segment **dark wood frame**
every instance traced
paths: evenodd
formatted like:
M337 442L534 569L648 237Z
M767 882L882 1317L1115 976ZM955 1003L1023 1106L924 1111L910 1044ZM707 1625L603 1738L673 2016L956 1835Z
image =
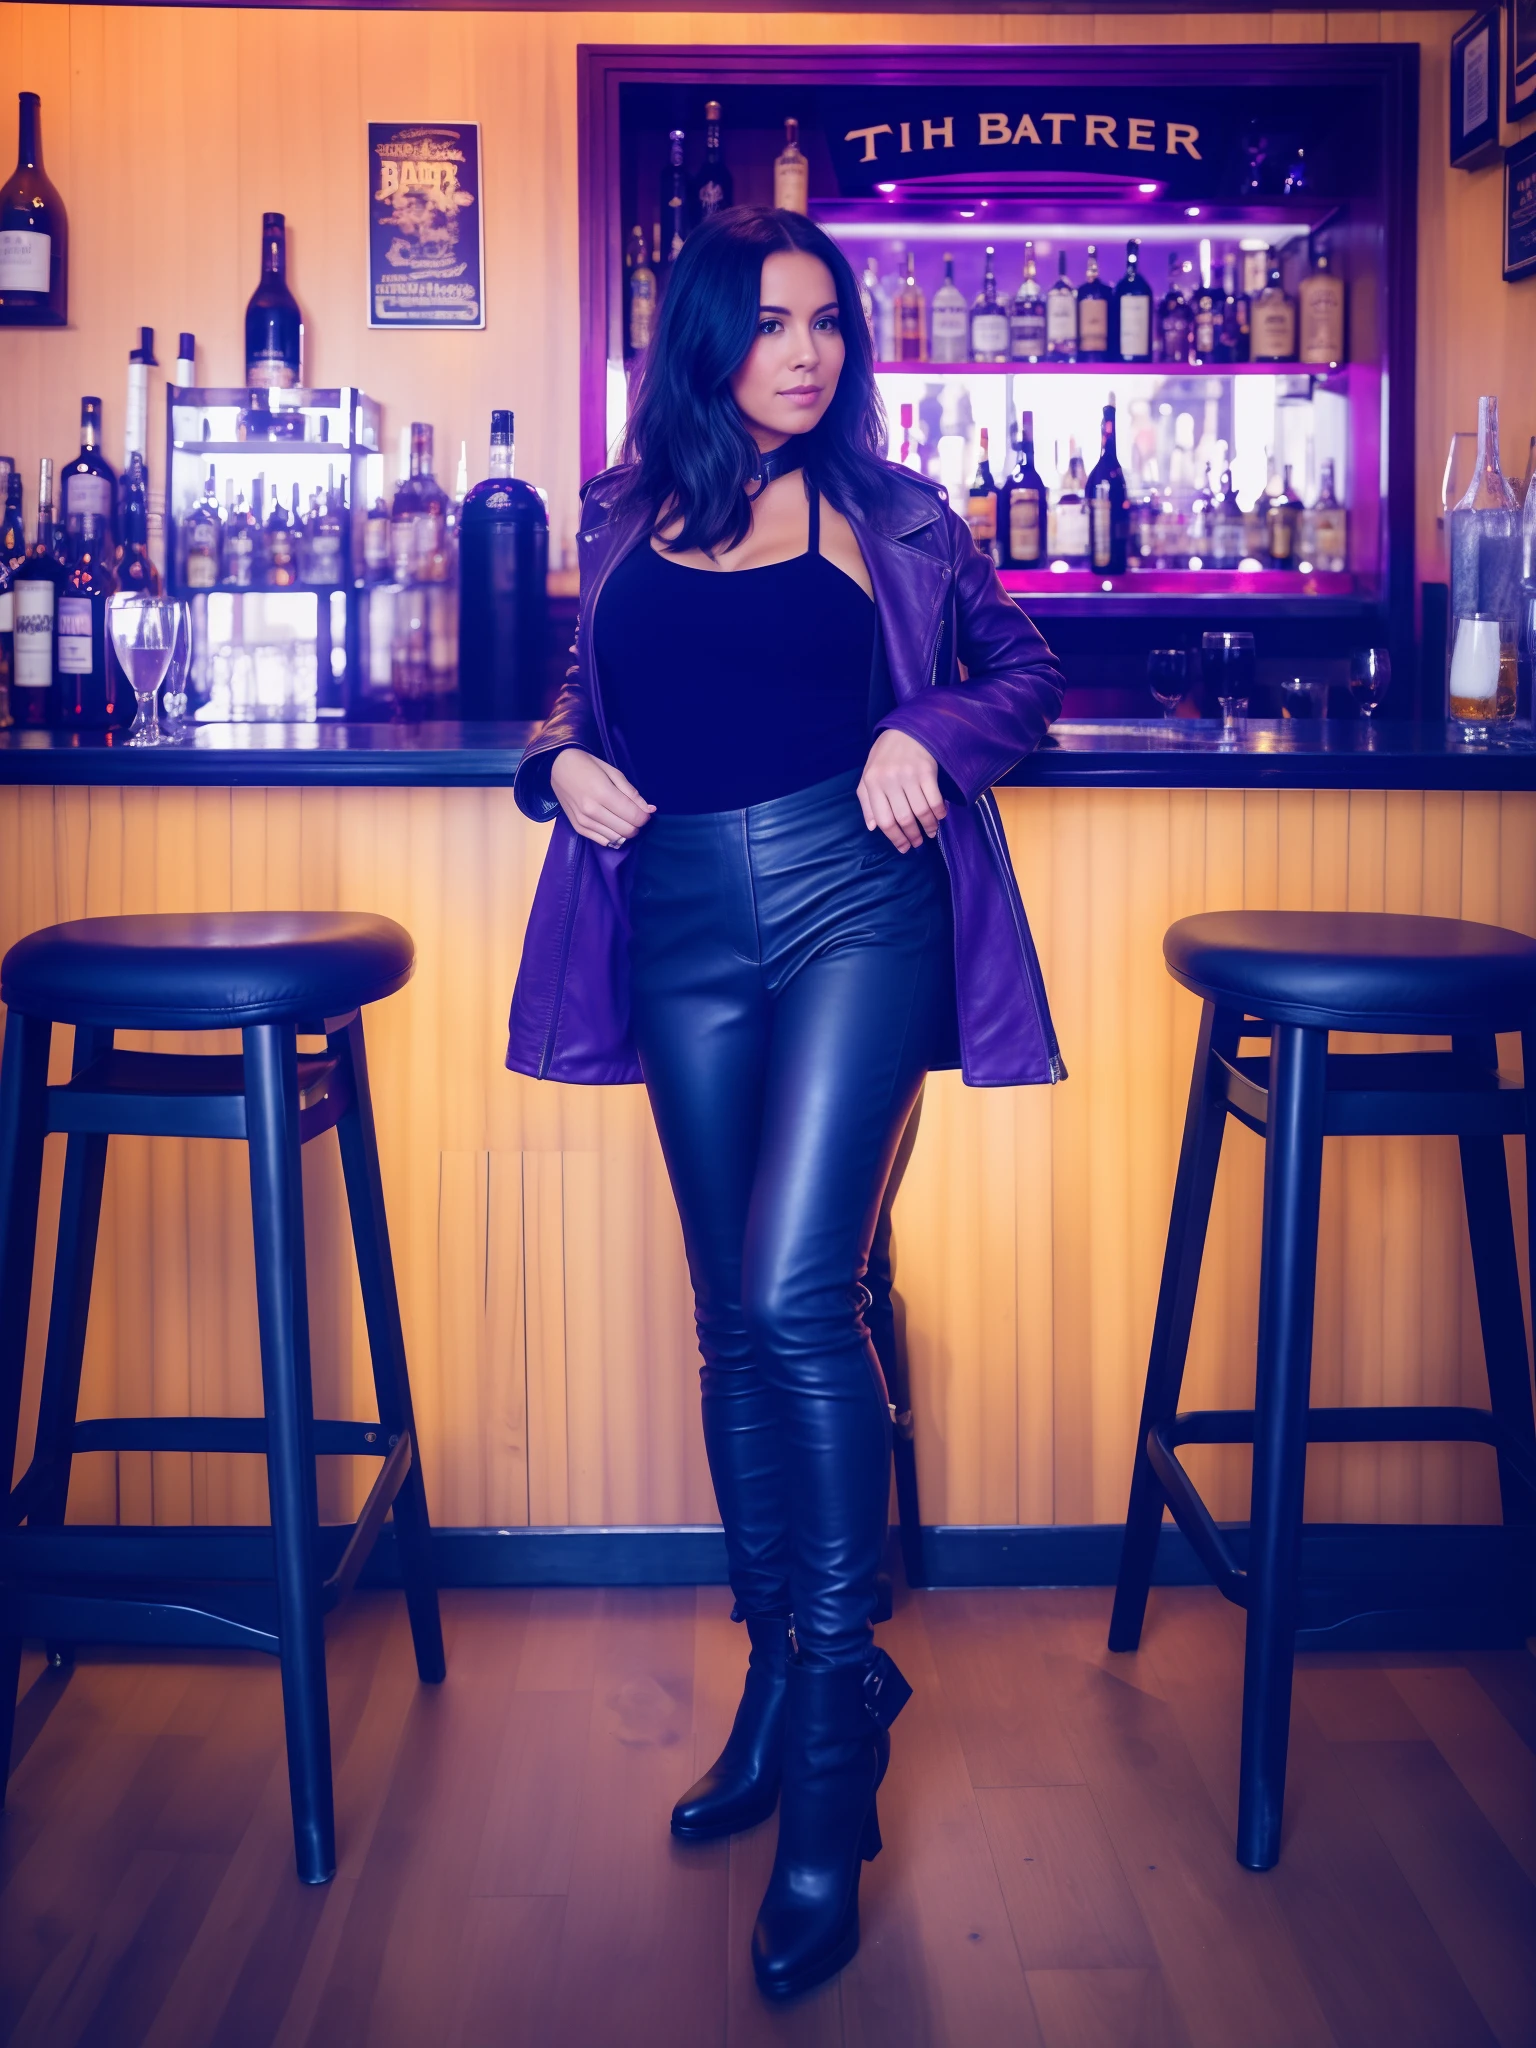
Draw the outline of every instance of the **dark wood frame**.
M1388 269L1382 332L1384 362L1390 366L1392 401L1387 426L1388 485L1380 539L1386 565L1379 603L1253 595L1237 601L1244 616L1283 616L1315 623L1349 621L1348 630L1390 644L1400 675L1414 676L1414 508L1418 109L1419 51L1416 45L1076 46L982 45L935 47L582 45L577 49L581 325L581 463L587 477L605 461L606 363L622 356L621 307L610 286L624 231L619 194L620 86L633 83L806 86L928 83L937 72L954 84L995 85L1009 66L1025 67L1030 84L1140 84L1159 73L1184 86L1264 87L1346 83L1380 96L1382 120L1382 224ZM1053 600L1052 616L1106 615L1099 599ZM1141 599L1116 600L1115 616L1128 621Z
M1502 25L1498 7L1473 15L1452 34L1449 65L1449 159L1451 167L1472 170L1488 162L1498 146L1500 134L1500 77ZM1461 125L1466 51L1471 45L1485 34L1488 39L1490 71L1487 118L1473 131L1465 131Z
M1518 77L1516 32L1518 13L1523 9L1529 12L1536 29L1536 0L1505 0L1506 39L1505 50L1505 119L1511 123L1518 122L1536 110L1536 63L1532 66L1523 84Z

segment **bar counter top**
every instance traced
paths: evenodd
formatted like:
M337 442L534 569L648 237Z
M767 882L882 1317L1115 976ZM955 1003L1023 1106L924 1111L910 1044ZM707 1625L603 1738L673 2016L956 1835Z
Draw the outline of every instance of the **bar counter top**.
M1536 790L1536 736L1521 726L1497 745L1471 746L1443 726L1400 722L1247 720L1228 730L1215 720L1062 720L1039 751L1004 780L1025 787L1434 790ZM525 723L359 724L327 721L308 725L202 725L158 747L132 745L120 735L85 735L15 729L0 731L0 785L496 787L510 783L533 725Z

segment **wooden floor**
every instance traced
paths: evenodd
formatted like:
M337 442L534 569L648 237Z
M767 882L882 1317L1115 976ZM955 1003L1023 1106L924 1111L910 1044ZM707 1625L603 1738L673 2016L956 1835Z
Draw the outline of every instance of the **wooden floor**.
M773 1823L731 1843L684 1851L666 1833L668 1804L715 1752L733 1711L744 1651L721 1589L447 1594L449 1680L440 1690L417 1687L398 1598L364 1594L333 1623L330 1658L341 1868L329 1888L301 1888L292 1869L275 1666L243 1657L84 1658L66 1682L27 1662L8 1809L0 1823L0 2038L10 2043L317 2048L709 2048L769 2042L970 2048L1509 2048L1536 2043L1536 1660L1529 1656L1305 1658L1298 1674L1284 1858L1271 1874L1246 1873L1232 1858L1242 1618L1208 1591L1157 1591L1140 1654L1106 1652L1107 1591L933 1593L907 1598L882 1636L914 1685L881 1804L886 1850L863 1880L863 1951L841 1978L789 2013L767 2012L751 1984L748 1939L773 1852Z

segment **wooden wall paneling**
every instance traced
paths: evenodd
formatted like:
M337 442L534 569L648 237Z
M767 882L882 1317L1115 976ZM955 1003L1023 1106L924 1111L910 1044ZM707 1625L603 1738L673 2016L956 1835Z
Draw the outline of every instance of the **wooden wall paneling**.
M1013 1208L1015 1223L1013 1282L1017 1368L1017 1515L1021 1523L1049 1523L1055 1519L1055 1424L1053 1363L1056 1345L1053 1276L1056 1254L1052 1167L1054 1090L1013 1090L1014 1168ZM1036 908L1035 937L1040 943L1039 906L1048 905L1054 888L1055 843L1049 807L1037 801L1019 802L1008 791L1000 808L1024 899Z

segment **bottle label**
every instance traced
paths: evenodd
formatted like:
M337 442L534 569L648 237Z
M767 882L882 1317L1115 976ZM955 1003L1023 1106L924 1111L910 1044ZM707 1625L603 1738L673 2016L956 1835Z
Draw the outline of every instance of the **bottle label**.
M1151 299L1140 295L1124 297L1120 303L1120 354L1124 360L1149 360L1151 352Z
M1056 538L1052 553L1067 558L1085 558L1089 551L1089 516L1087 503L1081 501L1057 505L1054 515Z
M935 362L957 362L965 359L968 342L968 318L964 307L945 306L935 303L932 309L931 322L932 356Z
M238 588L246 588L251 586L254 554L253 536L248 529L238 529L226 534L224 549L223 578L226 585Z
M1025 566L1036 564L1040 558L1041 544L1039 499L1034 489L1016 489L1010 498L1009 515L1009 556L1016 565Z
M14 628L13 685L25 688L48 688L52 685L55 602L55 588L50 581L29 579L16 583L14 590Z
M1064 345L1069 347L1076 343L1078 310L1075 296L1054 291L1047 295L1046 329L1048 345L1055 347Z
M1077 316L1079 348L1082 353L1106 354L1108 347L1109 323L1108 319L1109 303L1107 299L1089 298L1078 301Z
M24 229L0 230L0 291L32 291L46 293L50 290L51 237L47 234Z
M1347 515L1343 507L1318 508L1313 515L1315 522L1315 546L1314 567L1337 572L1346 566L1347 530Z
M1293 302L1277 293L1273 299L1262 299L1253 306L1251 318L1251 351L1254 360L1289 361L1295 357L1295 310Z
M1315 274L1303 285L1300 360L1311 363L1333 364L1342 360L1344 301L1342 282L1327 274Z
M1217 325L1213 310L1202 307L1197 309L1193 327L1195 352L1203 358L1209 358L1214 351L1216 343Z
M200 541L195 540L189 545L185 567L185 581L189 588L214 588L218 580L218 564L216 555L204 547Z
M996 514L997 502L996 493L982 492L970 496L968 511L968 522L976 542L986 548L995 540L997 521Z
M109 521L112 514L112 487L107 479L94 473L76 472L64 476L64 512L66 518L80 517Z
M1092 546L1091 551L1092 566L1098 570L1108 569L1112 556L1112 507L1107 495L1103 499L1096 497L1090 509Z
M1008 318L1001 310L976 313L970 322L970 342L974 358L978 360L1006 358L1009 344Z
M782 157L774 163L774 206L779 209L804 213L808 212L808 161L802 157L786 162Z
M1035 303L1022 312L1014 313L1011 324L1011 351L1014 359L1025 359L1043 353L1047 338L1045 312L1042 304Z
M246 368L246 386L251 389L283 389L298 388L299 381L297 372L280 353L272 353L249 359Z
M89 597L66 596L59 597L57 611L57 665L61 674L90 675L93 665L92 603Z
M310 544L309 581L317 585L332 586L340 584L342 579L341 538L340 534L322 533L315 535Z
M14 600L11 590L0 593L0 635L13 632L14 610Z

